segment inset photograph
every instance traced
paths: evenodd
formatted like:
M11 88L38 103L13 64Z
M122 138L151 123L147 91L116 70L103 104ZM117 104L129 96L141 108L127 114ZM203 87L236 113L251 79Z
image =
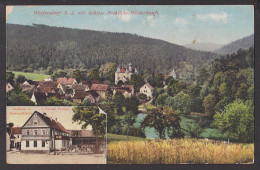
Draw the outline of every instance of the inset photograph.
M7 121L6 141L7 163L10 164L106 164L106 113L97 107L39 107L17 106L13 106L11 107L7 107Z

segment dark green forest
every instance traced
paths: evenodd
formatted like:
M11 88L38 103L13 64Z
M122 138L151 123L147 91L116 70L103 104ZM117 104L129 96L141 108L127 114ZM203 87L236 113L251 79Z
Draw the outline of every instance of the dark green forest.
M147 70L150 72L155 72L168 73L174 68L178 76L182 77L187 74L190 75L196 71L204 64L217 57L217 55L209 52L202 52L193 50L161 40L153 39L126 33L114 33L57 27L53 27L44 25L22 26L24 25L7 24L6 29L7 51L6 49L7 61L7 70L18 71L30 71L45 70L48 68L53 70L62 69L85 69L98 68L102 65L108 62L114 62L119 65L131 63L141 72Z

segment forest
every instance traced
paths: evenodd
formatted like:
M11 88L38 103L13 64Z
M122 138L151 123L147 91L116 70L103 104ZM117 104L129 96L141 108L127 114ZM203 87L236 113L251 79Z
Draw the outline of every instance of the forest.
M131 63L137 67L140 72L147 70L154 73L159 72L166 74L174 69L179 73L178 77L184 77L189 76L196 72L199 68L220 56L213 53L192 50L178 45L159 40L126 33L115 33L86 30L39 25L27 26L11 24L6 24L6 46L7 70L14 71L18 71L31 72L49 69L54 71L58 69L85 69L98 68L108 62L114 62L120 65Z

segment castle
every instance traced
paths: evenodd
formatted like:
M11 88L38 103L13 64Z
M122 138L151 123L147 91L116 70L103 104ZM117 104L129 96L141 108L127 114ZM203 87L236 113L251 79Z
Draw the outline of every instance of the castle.
M130 81L131 79L132 74L136 73L137 75L138 73L137 68L133 67L131 63L127 66L123 67L120 69L120 67L118 67L116 72L115 73L115 82L116 86L119 82L119 84L125 83Z

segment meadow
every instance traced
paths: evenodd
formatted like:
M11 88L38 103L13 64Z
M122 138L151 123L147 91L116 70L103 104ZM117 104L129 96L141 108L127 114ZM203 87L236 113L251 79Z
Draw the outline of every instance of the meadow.
M170 140L154 140L132 141L110 142L107 149L108 155L108 163L111 164L224 164L247 163L254 163L254 144L228 143L223 143L223 142L205 139L172 139Z
M12 71L15 75L15 79L16 77L17 79L18 75L22 75L26 77L25 78L30 80L37 81L41 81L50 77L50 75L40 74L36 73L22 72Z

